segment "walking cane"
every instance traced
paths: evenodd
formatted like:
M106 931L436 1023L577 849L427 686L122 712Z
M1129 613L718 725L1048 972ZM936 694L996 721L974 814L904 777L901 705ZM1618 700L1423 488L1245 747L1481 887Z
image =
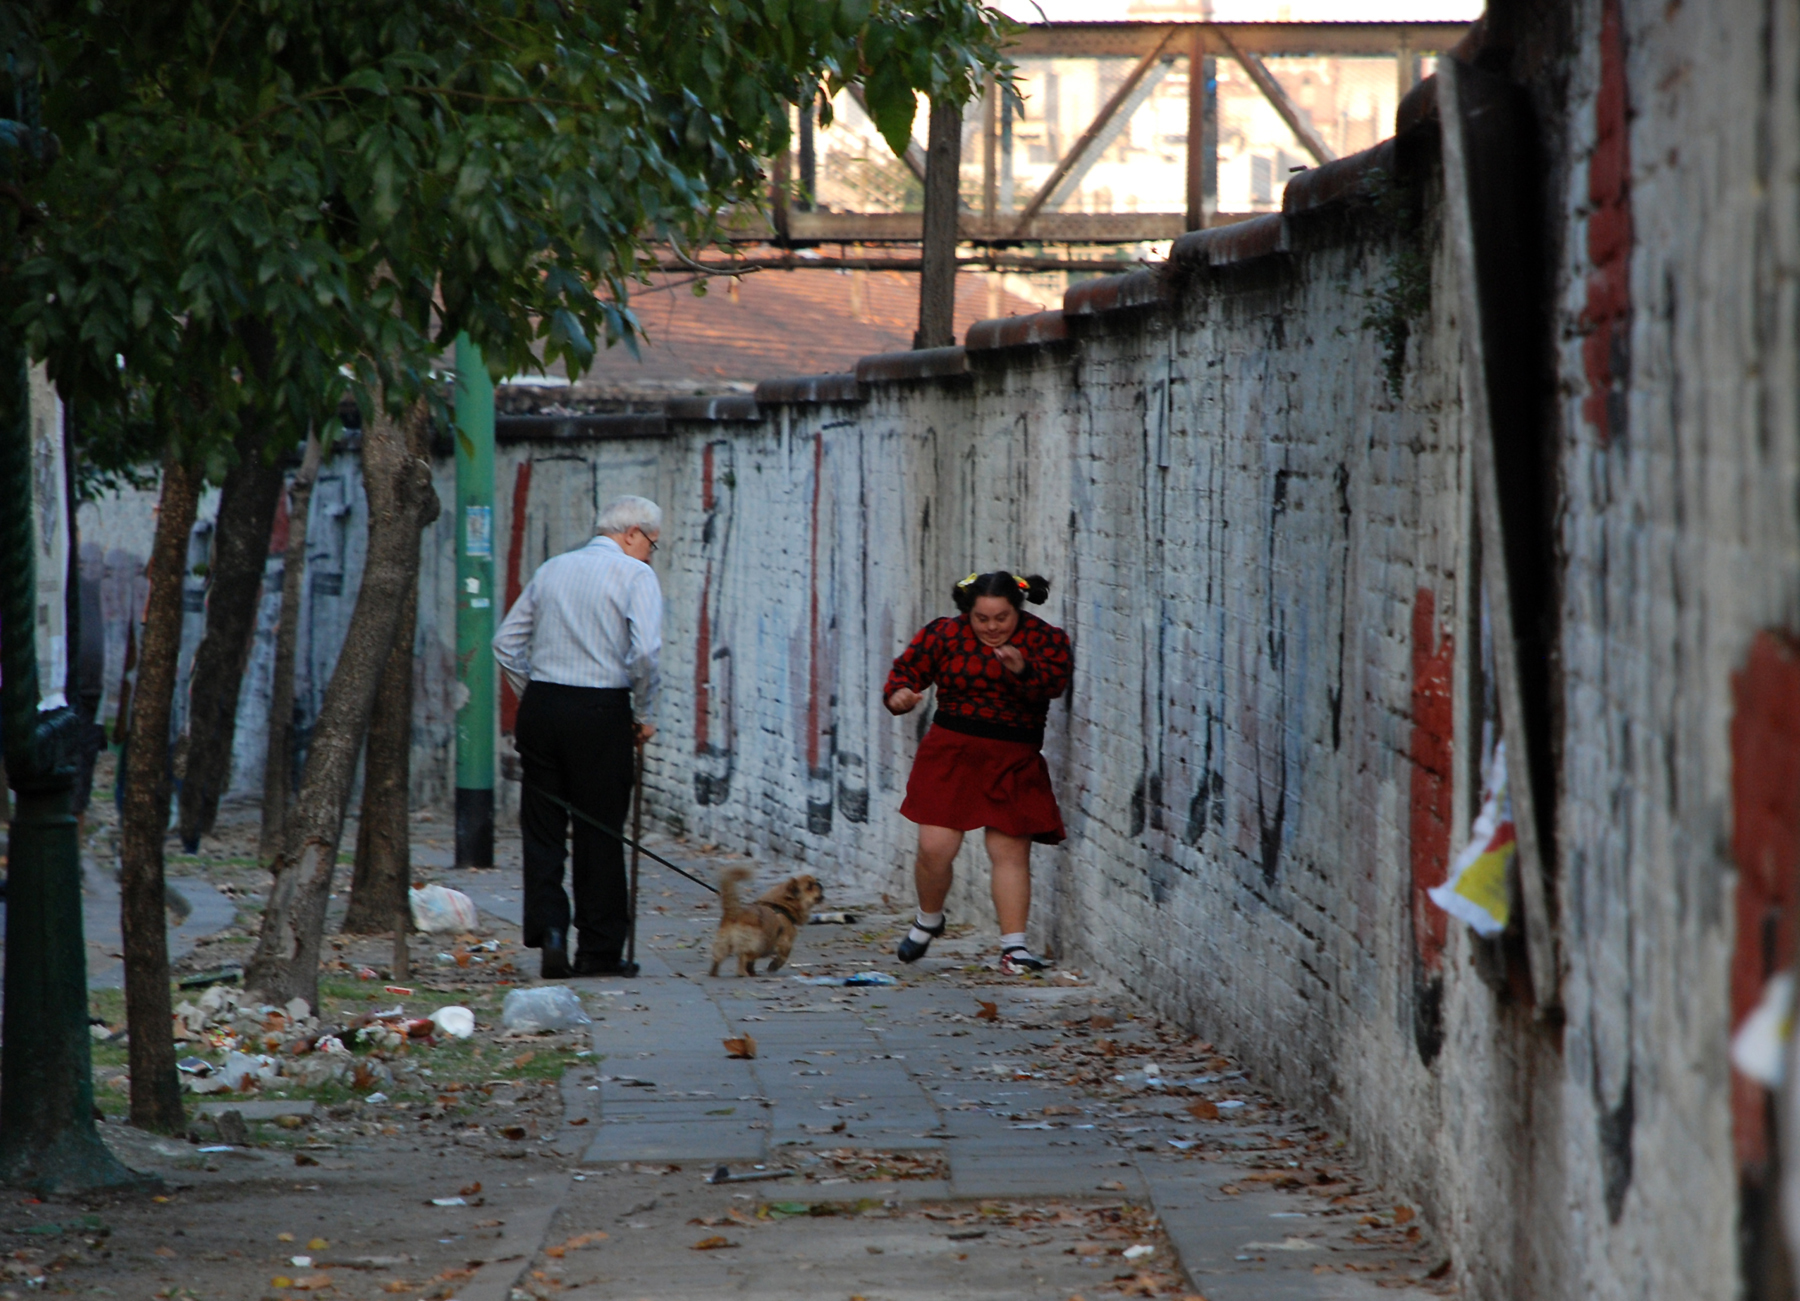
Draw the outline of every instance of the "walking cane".
M636 925L638 912L639 868L642 835L643 773L644 742L639 737L636 741L635 775L633 799L633 837L630 876L630 922L627 945L627 961L635 962Z

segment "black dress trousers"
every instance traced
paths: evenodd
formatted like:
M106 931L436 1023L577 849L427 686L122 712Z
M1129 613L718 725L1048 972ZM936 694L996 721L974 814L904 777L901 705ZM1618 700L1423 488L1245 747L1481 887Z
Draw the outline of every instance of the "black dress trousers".
M610 963L621 958L630 925L630 903L622 841L577 817L572 819L556 798L622 832L634 778L633 720L629 690L585 688L533 681L527 687L517 713L515 733L522 766L521 819L524 868L523 939L527 947L541 947L546 930L569 930L572 912L562 884L566 845L573 822L573 922L580 935L576 953Z

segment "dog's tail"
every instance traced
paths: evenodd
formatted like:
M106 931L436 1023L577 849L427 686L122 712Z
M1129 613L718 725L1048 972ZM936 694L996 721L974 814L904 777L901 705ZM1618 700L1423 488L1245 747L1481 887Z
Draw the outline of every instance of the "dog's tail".
M723 918L729 919L740 911L738 888L739 883L750 878L754 873L746 866L734 866L726 869L720 874L720 899Z

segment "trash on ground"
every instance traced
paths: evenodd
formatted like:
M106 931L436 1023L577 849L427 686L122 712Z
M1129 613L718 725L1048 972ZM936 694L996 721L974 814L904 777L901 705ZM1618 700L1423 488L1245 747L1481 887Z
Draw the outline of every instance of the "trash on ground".
M858 914L840 911L812 912L808 923L814 925L837 924L849 925L854 924L858 921Z
M235 985L241 981L242 971L241 966L225 966L197 973L178 981L178 988L182 990L200 990L216 985Z
M897 978L885 972L869 971L846 976L793 976L796 982L809 985L838 987L897 986L901 983Z
M713 1185L770 1180L789 1177L799 1173L795 1170L789 1169L758 1171L733 1174L728 1165L720 1165L711 1173L706 1182Z
M472 900L462 892L439 885L434 884L412 888L410 896L410 907L415 928L426 933L462 933L476 930L479 923L477 910Z
M443 1207L466 1206L468 1201L462 1196L430 1199L429 1204L435 1206Z
M579 996L571 989L561 984L529 988L514 988L506 997L502 1011L502 1025L509 1030L528 1032L548 1030L565 1030L591 1024L591 1018L583 1009Z
M475 1031L475 1016L469 1008L458 1005L449 1005L438 1009L429 1018L430 1022L440 1033L459 1039L472 1037Z

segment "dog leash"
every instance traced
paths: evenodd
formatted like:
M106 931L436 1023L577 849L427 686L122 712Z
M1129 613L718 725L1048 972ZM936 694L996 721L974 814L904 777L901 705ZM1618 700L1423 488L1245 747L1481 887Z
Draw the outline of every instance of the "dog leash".
M719 893L717 887L677 866L622 832L603 823L564 800L528 783L520 782L523 787L554 803L575 817L609 834L626 846L638 851L663 866L715 894Z

